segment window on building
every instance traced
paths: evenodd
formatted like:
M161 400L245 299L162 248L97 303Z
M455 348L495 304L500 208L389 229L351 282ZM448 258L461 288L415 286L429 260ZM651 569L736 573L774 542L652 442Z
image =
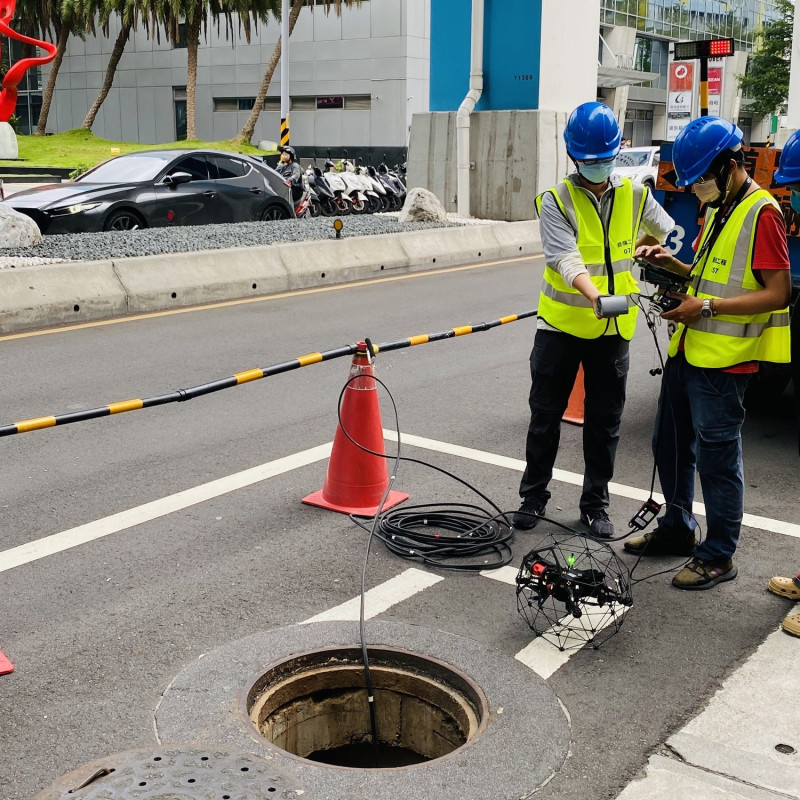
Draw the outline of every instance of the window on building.
M173 49L183 49L187 48L186 29L186 22L182 22L178 24L177 33L177 38L172 44Z
M184 85L179 87L173 87L173 97L175 121L176 141L182 141L187 139L187 123L186 90Z

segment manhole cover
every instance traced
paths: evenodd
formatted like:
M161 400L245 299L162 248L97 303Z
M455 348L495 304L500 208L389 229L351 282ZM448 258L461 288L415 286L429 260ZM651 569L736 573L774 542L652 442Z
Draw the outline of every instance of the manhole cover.
M294 798L306 794L296 780L277 769L269 762L249 754L209 749L188 749L160 748L119 753L76 769L61 778L33 800L270 800Z

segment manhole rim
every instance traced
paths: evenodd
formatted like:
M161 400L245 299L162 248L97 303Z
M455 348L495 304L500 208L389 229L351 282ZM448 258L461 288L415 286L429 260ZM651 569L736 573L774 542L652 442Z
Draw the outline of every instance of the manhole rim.
M276 745L264 736L252 720L248 707L250 694L257 682L273 669L290 661L314 654L361 648L359 644L347 644L345 645L330 645L308 649L275 659L255 673L252 679L248 679L239 696L238 705L238 712L250 737L270 752L307 766L345 772L357 772L364 770L360 767L347 767L315 761L295 754ZM469 747L477 744L488 728L491 711L489 701L482 687L465 671L441 658L409 649L380 644L372 645L367 644L367 651L374 653L393 652L430 662L453 673L468 685L480 702L477 729L472 737L463 744L443 756L420 763L397 767L368 770L369 772L384 773L424 769L462 755Z

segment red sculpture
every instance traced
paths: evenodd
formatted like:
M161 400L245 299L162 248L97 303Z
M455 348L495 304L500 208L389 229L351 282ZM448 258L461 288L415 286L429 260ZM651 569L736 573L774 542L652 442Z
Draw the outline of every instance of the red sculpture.
M4 76L0 93L0 122L7 122L13 114L16 106L17 98L17 88L26 70L34 66L47 63L54 59L57 49L54 44L29 37L12 30L9 26L14 13L16 0L0 0L0 34L16 40L31 44L47 51L47 55L23 59L13 65Z

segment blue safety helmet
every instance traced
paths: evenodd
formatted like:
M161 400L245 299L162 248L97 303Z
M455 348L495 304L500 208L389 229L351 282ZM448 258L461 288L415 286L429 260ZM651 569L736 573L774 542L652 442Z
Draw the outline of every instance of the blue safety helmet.
M782 150L780 157L779 168L774 176L775 181L781 184L800 183L800 131L796 131L787 141Z
M571 113L564 132L564 138L568 154L577 161L610 159L617 155L621 142L621 132L616 118L612 110L604 104L597 102L587 102L580 105Z
M689 185L708 172L715 158L725 150L734 148L741 143L744 134L737 126L726 120L713 116L704 116L691 121L677 136L674 142L672 156L674 169L678 176L676 184L681 187Z

